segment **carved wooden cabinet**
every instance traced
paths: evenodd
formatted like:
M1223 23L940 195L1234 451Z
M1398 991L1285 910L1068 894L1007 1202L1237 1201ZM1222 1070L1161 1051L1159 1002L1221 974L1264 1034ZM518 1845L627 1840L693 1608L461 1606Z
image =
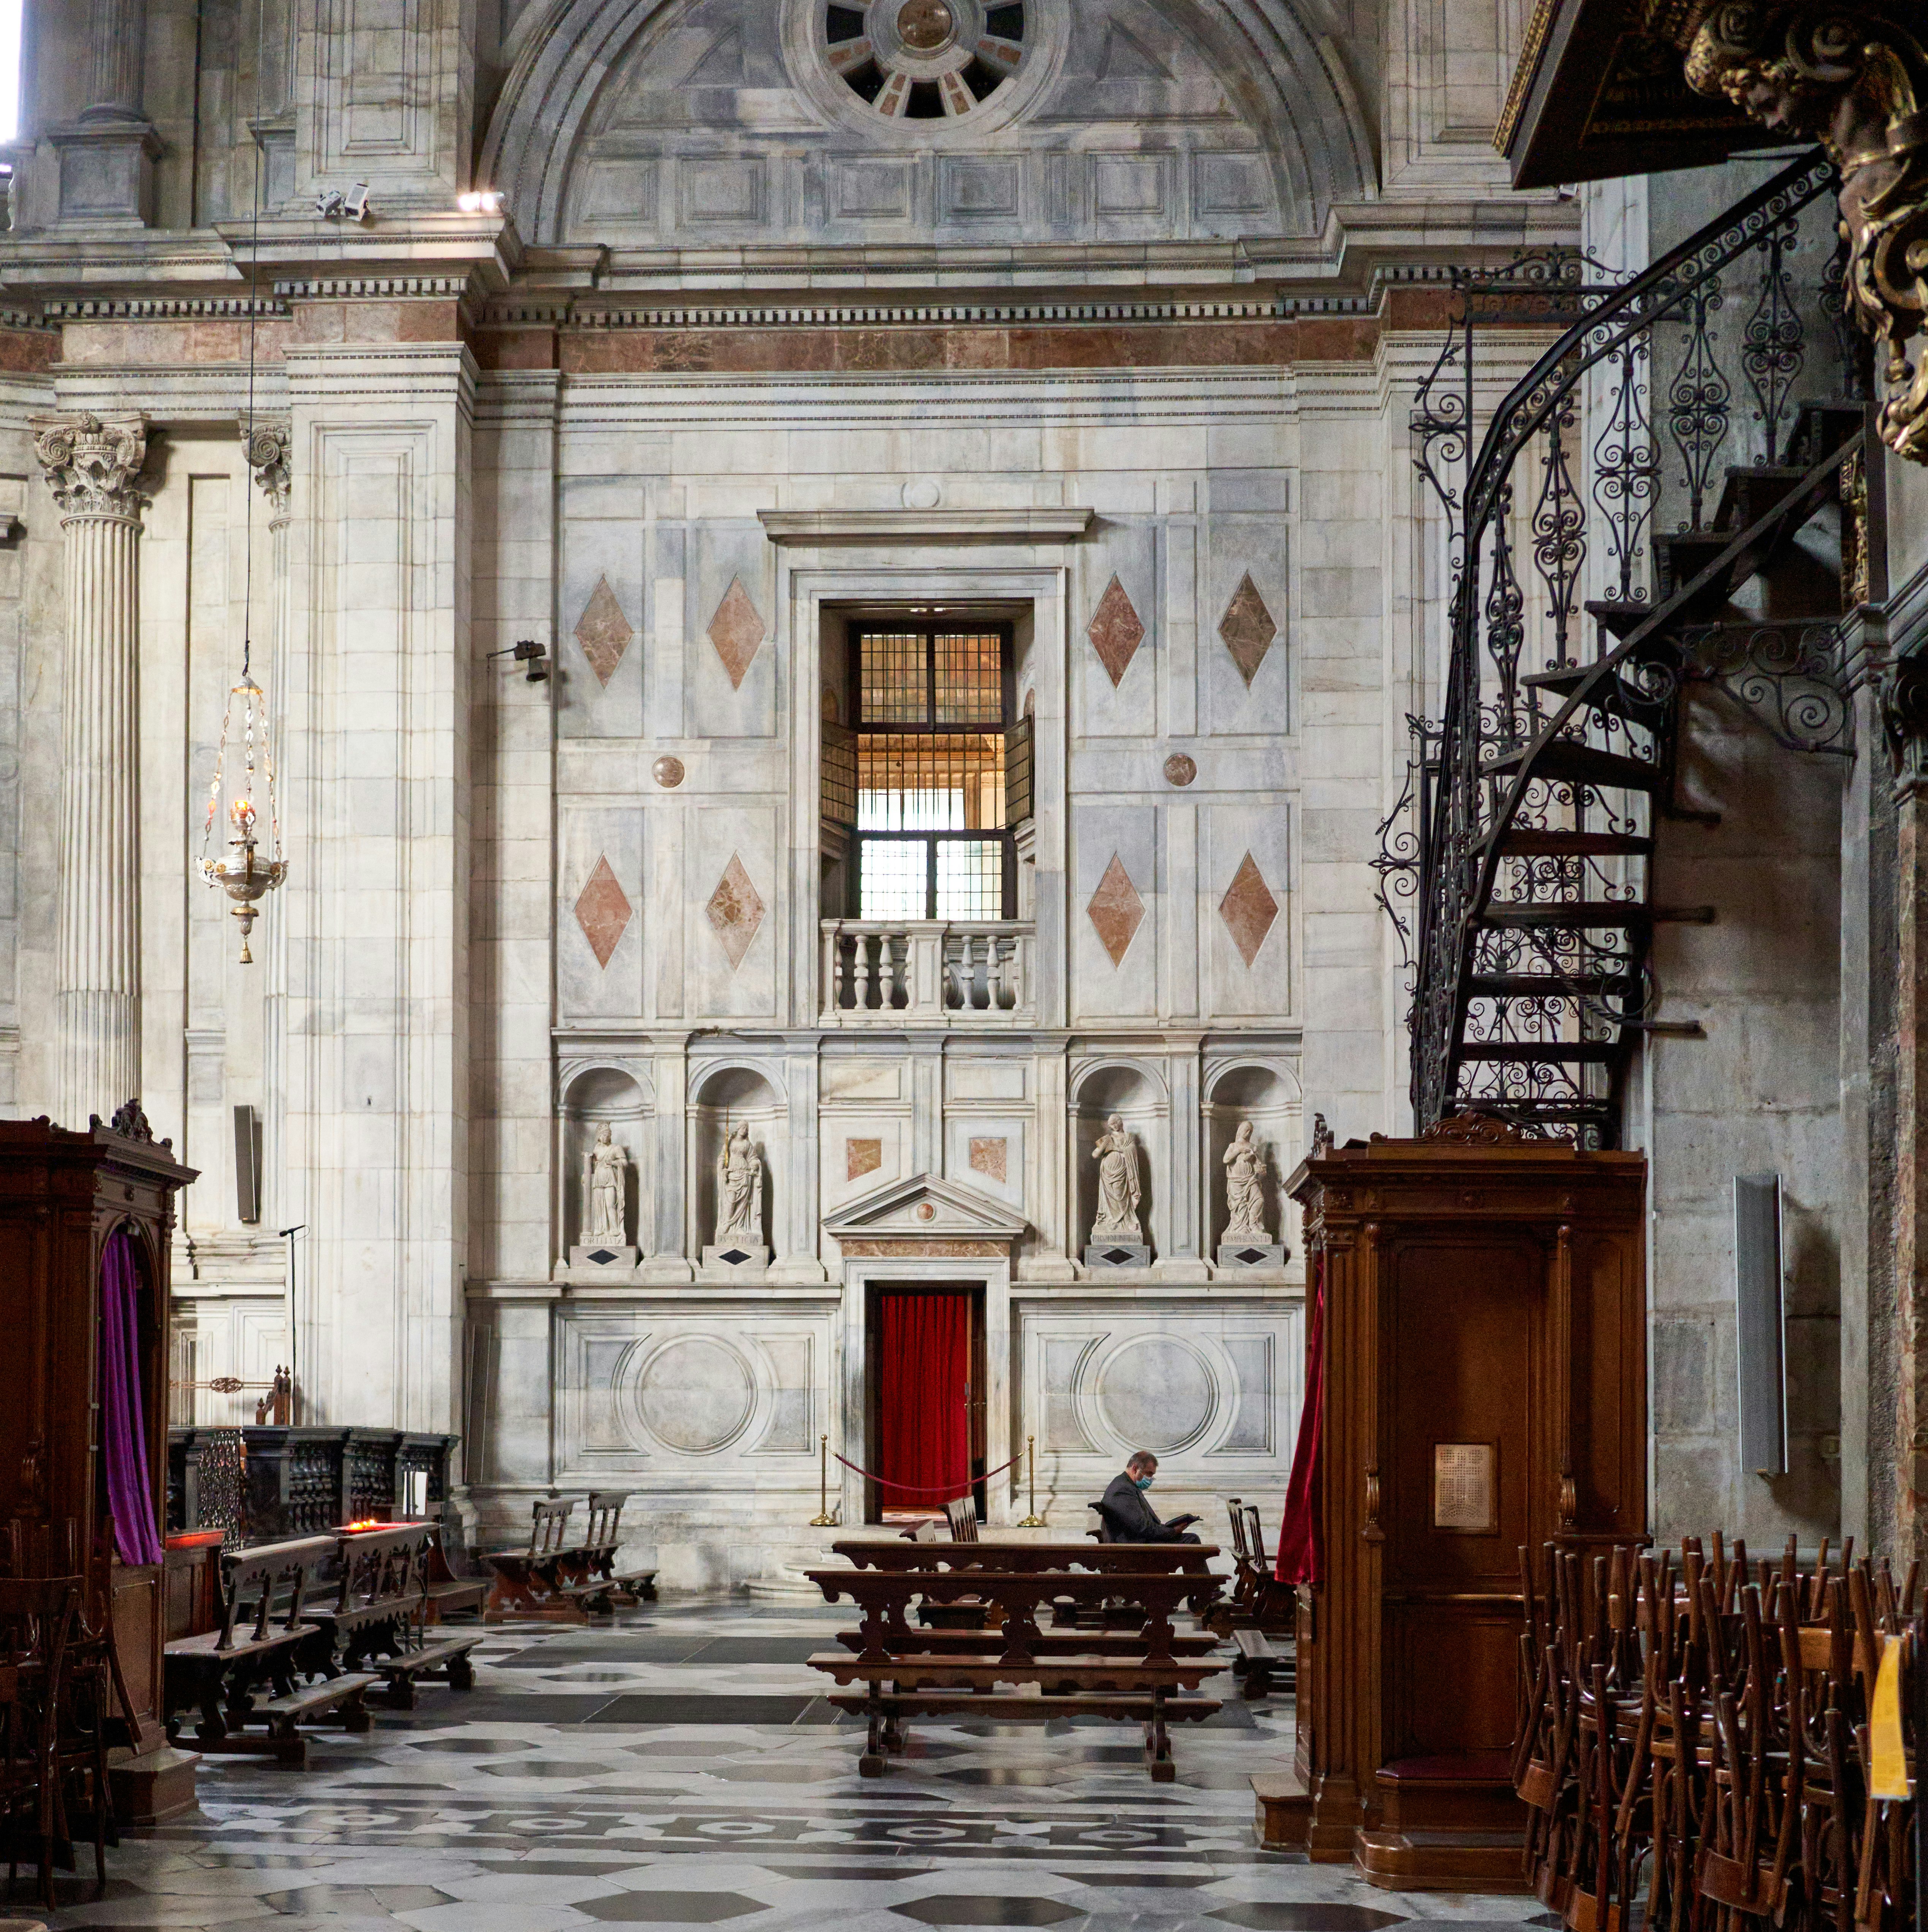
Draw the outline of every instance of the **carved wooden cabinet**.
M1318 1483L1322 1577L1302 1591L1297 1768L1309 1797L1309 1848L1317 1859L1349 1858L1372 1882L1394 1887L1519 1888L1522 1813L1507 1774L1519 1694L1520 1548L1642 1539L1647 1528L1643 1156L1519 1138L1491 1121L1447 1121L1427 1138L1318 1146L1287 1184L1303 1208L1309 1265L1325 1296L1323 1414Z
M156 1524L164 1521L169 1257L177 1191L196 1177L153 1138L136 1103L129 1103L109 1126L70 1132L40 1120L0 1122L0 1325L7 1338L7 1365L0 1408L0 1503L16 1526L23 1568L33 1574L85 1574L89 1621L111 1618L121 1670L133 1708L132 1744L115 1754L116 1814L123 1822L142 1822L193 1802L193 1760L166 1748L160 1708L165 1585L161 1564L124 1563L103 1541L106 1480L102 1468L100 1367L103 1255L112 1235L124 1229L134 1251L135 1335L145 1465Z

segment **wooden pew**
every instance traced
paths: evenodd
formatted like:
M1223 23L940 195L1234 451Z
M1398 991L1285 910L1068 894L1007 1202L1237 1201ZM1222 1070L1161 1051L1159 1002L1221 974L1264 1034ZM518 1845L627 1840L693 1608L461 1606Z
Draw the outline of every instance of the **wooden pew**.
M838 1634L843 1651L816 1654L808 1660L845 1688L829 1701L867 1718L869 1733L859 1768L867 1777L882 1774L891 1750L902 1748L902 1721L909 1716L956 1714L1031 1720L1084 1714L1142 1723L1149 1774L1158 1782L1174 1777L1168 1725L1201 1720L1220 1708L1216 1701L1188 1696L1223 1666L1193 1632L1180 1636L1172 1621L1180 1606L1198 1593L1212 1550L1195 1545L1099 1546L1087 1544L883 1544L850 1540L832 1546L855 1568L808 1572L832 1603L847 1596L862 1613L858 1630ZM1096 1641L1085 1633L1042 1632L1038 1620L1059 1599L1098 1604L1124 1592L1144 1606L1140 1630ZM982 1630L913 1629L907 1616L913 1603L945 1607L969 1600L985 1606L988 1627Z
M655 1570L637 1569L617 1574L614 1567L621 1540L621 1517L631 1492L591 1492L586 1505L586 1525L580 1545L565 1556L557 1573L570 1579L560 1585L561 1593L578 1604L586 1612L607 1612L619 1603L631 1605L655 1599Z
M436 1523L428 1551L426 1621L434 1624L457 1615L481 1617L490 1588L486 1576L457 1576L448 1562L443 1526Z
M337 1554L337 1538L322 1535L221 1553L223 1612L218 1629L172 1640L164 1648L166 1724L169 1742L178 1746L184 1717L192 1708L201 1712L193 1748L208 1753L235 1752L272 1756L282 1763L305 1766L307 1744L297 1725L331 1712L349 1731L364 1731L370 1726L362 1697L376 1677L361 1672L337 1674L303 1688L296 1682L298 1653L319 1632L319 1626L304 1616L313 1571ZM274 1616L275 1598L283 1583L287 1585L286 1616ZM274 1695L257 1704L253 1693L265 1682ZM266 1735L252 1735L244 1726L265 1720ZM252 1605L246 1624L238 1622L244 1604Z
M417 1679L442 1681L457 1691L469 1690L475 1681L469 1653L483 1640L479 1634L427 1640L429 1552L435 1546L434 1526L424 1522L342 1532L339 1539L340 1583L332 1605L308 1612L319 1633L304 1646L298 1662L311 1675L333 1676L344 1669L371 1672L384 1681L390 1707L414 1708Z
M571 1568L580 1562L583 1546L570 1538L569 1526L576 1498L562 1497L534 1501L528 1545L481 1552L493 1575L483 1618L487 1623L514 1619L541 1619L583 1622L587 1616L579 1601L565 1593L565 1585L580 1577Z

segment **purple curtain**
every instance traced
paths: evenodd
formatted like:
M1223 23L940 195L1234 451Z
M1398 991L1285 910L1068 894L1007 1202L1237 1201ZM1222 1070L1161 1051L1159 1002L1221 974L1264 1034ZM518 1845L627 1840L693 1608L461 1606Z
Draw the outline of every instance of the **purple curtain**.
M100 1346L102 1435L108 1499L118 1554L126 1564L157 1564L163 1561L163 1550L154 1518L141 1390L136 1261L132 1243L124 1228L110 1235L103 1256Z

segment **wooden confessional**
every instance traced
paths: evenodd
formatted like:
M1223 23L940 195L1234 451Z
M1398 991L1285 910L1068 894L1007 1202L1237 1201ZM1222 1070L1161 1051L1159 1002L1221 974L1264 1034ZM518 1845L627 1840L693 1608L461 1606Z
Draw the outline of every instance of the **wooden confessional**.
M1521 1889L1524 1808L1511 1790L1508 1756L1522 1696L1519 1550L1555 1540L1570 1546L1640 1539L1647 1529L1643 1156L1522 1138L1497 1121L1448 1120L1425 1138L1317 1146L1287 1184L1303 1208L1310 1282L1324 1282L1324 1401L1318 1481L1322 1576L1300 1592L1297 1762L1308 1847L1315 1860L1350 1859L1370 1882L1396 1888Z
M103 1254L112 1235L124 1229L135 1251L136 1342L145 1462L156 1525L166 1522L166 1340L175 1195L196 1175L173 1158L170 1142L155 1143L137 1102L129 1102L107 1125L71 1132L40 1120L0 1122L0 1330L7 1336L10 1360L0 1406L0 1498L23 1574L84 1576L87 1620L97 1631L109 1622L130 1712L123 1742L112 1759L116 1815L122 1823L148 1822L193 1804L195 1760L166 1746L161 1706L165 1585L161 1564L124 1564L108 1544L100 1403Z

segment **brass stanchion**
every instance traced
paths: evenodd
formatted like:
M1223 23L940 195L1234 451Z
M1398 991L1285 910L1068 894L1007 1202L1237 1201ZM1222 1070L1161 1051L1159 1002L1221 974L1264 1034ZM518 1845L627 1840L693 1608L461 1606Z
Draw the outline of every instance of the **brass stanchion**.
M818 1515L811 1520L811 1527L837 1526L838 1517L829 1512L827 1490L827 1473L828 1456L826 1432L820 1437L820 1510Z
M1027 1435L1027 1454L1030 1513L1018 1523L1018 1527L1034 1528L1047 1526L1044 1518L1038 1514L1036 1496L1034 1436Z

